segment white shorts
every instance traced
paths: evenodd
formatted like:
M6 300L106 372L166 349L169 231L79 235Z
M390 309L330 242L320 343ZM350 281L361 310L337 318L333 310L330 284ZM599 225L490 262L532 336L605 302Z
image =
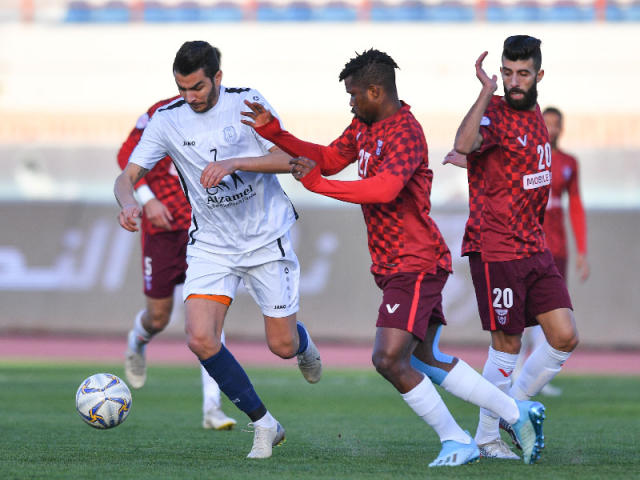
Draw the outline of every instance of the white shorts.
M201 256L186 255L188 265L183 292L184 301L192 294L211 295L224 295L234 299L240 280L241 280L265 316L280 318L295 314L299 309L299 287L300 269L297 257L292 247L288 232L277 240L251 252L240 254L213 254L205 253Z

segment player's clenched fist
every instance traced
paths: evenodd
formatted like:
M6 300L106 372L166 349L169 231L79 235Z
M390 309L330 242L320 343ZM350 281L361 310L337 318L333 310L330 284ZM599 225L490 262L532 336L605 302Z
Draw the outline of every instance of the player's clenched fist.
M119 222L122 228L132 232L135 232L139 230L138 228L137 219L141 217L142 212L141 208L137 205L124 205L119 214Z

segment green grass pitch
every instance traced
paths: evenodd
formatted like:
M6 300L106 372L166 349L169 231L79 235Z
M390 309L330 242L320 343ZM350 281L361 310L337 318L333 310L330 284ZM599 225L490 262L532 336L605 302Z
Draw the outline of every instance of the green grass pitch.
M243 430L248 419L225 399L224 410L240 422L232 432L205 431L201 427L201 396L199 370L195 367L150 367L146 387L133 391L133 405L128 419L119 427L105 431L89 428L75 412L74 394L82 379L101 370L123 376L122 365L76 365L24 364L0 362L0 478L5 479L226 479L400 479L449 478L551 479L640 478L640 379L636 377L599 377L562 375L554 382L565 390L561 398L541 398L547 407L546 446L540 461L531 467L515 461L483 460L476 464L453 468L429 469L428 464L437 455L440 445L434 432L414 415L395 390L372 370L346 370L326 369L321 383L309 386L295 368L247 370L261 398L287 431L287 443L275 449L272 459L251 461L245 458L252 444L252 434ZM475 432L478 408L443 393L447 405L463 428Z

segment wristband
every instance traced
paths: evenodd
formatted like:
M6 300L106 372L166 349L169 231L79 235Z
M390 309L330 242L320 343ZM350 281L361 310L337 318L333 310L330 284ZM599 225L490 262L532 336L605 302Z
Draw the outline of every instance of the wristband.
M154 194L148 186L149 185L142 185L134 192L140 204L144 206L150 200L155 198Z

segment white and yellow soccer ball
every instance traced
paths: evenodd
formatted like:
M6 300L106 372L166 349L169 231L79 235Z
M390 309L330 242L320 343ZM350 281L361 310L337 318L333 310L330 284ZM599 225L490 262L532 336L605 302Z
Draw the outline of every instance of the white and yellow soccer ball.
M79 387L76 394L76 410L83 420L91 426L100 429L112 428L122 423L127 417L130 411L132 403L132 397L129 388L118 376L107 373L98 373L86 378Z

